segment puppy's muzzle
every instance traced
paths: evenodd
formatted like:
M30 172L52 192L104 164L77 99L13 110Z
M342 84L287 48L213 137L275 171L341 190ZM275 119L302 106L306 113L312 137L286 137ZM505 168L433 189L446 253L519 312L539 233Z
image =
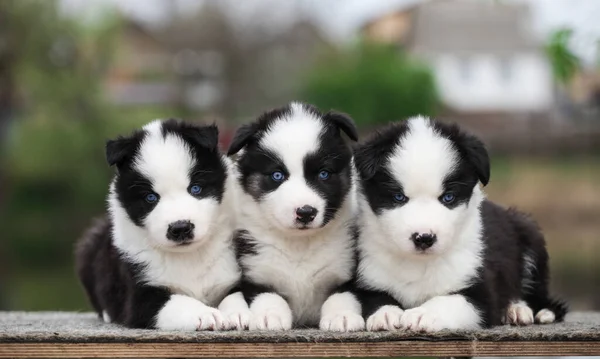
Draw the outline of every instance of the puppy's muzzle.
M317 209L313 207L308 205L304 205L304 206L296 209L296 221L302 224L306 225L310 223L314 220L318 213Z
M195 228L194 224L189 221L180 220L170 224L167 231L167 238L175 242L181 243L193 239L194 232L194 228Z
M433 246L437 240L437 238L435 234L431 233L413 233L411 236L411 240L412 240L416 248L422 251L424 251Z

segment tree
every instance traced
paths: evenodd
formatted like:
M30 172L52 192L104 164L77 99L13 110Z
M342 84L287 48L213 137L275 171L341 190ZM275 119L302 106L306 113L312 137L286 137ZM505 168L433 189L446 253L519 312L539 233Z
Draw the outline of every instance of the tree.
M549 41L545 48L545 50L551 64L555 80L561 84L566 84L570 81L580 68L580 59L569 49L569 43L572 36L572 30L567 28L563 28L553 32L550 36Z
M406 54L394 47L368 43L361 43L348 51L339 53L322 61L308 76L306 84L302 92L302 98L324 110L335 109L346 112L352 116L358 125L369 126L409 117L417 114L430 115L435 112L438 102L433 76L427 67L408 58Z

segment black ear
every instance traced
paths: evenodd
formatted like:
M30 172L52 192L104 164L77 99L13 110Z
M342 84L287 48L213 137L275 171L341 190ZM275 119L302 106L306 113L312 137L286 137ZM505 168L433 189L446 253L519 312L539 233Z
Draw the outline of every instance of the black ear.
M334 111L330 111L324 115L324 118L330 120L352 140L354 141L358 141L358 132L354 123L351 117L346 114L340 112Z
M135 151L136 146L139 141L137 139L130 137L119 137L113 140L108 140L105 147L106 157L107 162L111 166L115 165L119 166L131 157Z
M466 135L462 142L463 150L467 160L473 167L480 181L484 186L489 183L490 175L490 162L488 153L483 142L474 136L470 135Z
M199 145L200 146L210 150L215 151L218 149L219 135L219 131L217 126L213 124L208 126L200 126L190 125L184 132L184 136L187 136L190 141Z
M234 136L228 150L227 155L230 156L239 152L242 148L246 146L252 137L256 132L254 124L246 124L239 127Z
M372 144L364 144L355 148L354 153L354 159L356 167L362 179L367 180L371 179L384 164L386 157L384 151L384 149L376 144L370 143Z
M175 119L170 119L163 122L161 126L162 126L163 135L170 133L181 137L188 142L210 150L215 152L218 148L219 132L217 125L208 125L208 126L195 124L182 121Z

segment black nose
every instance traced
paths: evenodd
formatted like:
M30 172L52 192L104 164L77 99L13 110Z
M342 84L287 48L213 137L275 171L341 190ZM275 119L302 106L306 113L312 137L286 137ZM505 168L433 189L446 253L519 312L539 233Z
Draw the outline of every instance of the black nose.
M435 234L429 233L413 233L411 236L411 240L413 241L416 248L421 250L425 250L429 248L435 243L437 239Z
M173 241L180 242L187 240L192 239L195 226L190 221L186 221L180 220L170 224L167 231L167 238Z
M318 212L319 211L315 208L311 206L307 205L304 206L296 209L296 220L301 223L303 224L307 224L313 221L316 216Z

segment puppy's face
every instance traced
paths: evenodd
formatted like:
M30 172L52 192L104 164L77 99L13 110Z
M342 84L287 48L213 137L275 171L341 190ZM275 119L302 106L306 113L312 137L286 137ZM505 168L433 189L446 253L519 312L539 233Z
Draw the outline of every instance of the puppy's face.
M229 155L239 153L237 165L240 176L239 180L244 192L248 194L257 205L258 215L271 226L290 234L303 234L323 227L334 218L351 188L352 175L351 166L352 152L340 135L340 128L352 138L357 139L356 131L350 119L344 115L336 113L322 114L312 106L294 103L288 106L263 114L256 122L241 127L237 132L229 150Z
M173 120L152 122L130 137L116 139L108 142L106 151L109 164L117 166L118 171L111 188L110 209L115 222L124 221L134 225L151 247L174 251L185 251L200 244L212 231L215 220L219 213L226 177L226 167L217 149L218 131L214 126L200 127Z
M473 200L475 187L480 180L485 186L489 179L489 162L486 150L479 140L462 132L456 127L417 117L406 122L388 127L359 148L356 154L356 161L361 177L364 194L377 219L379 228L385 233L386 240L383 244L390 250L415 255L433 255L445 252L460 240L460 235L467 222L477 214L480 198Z

